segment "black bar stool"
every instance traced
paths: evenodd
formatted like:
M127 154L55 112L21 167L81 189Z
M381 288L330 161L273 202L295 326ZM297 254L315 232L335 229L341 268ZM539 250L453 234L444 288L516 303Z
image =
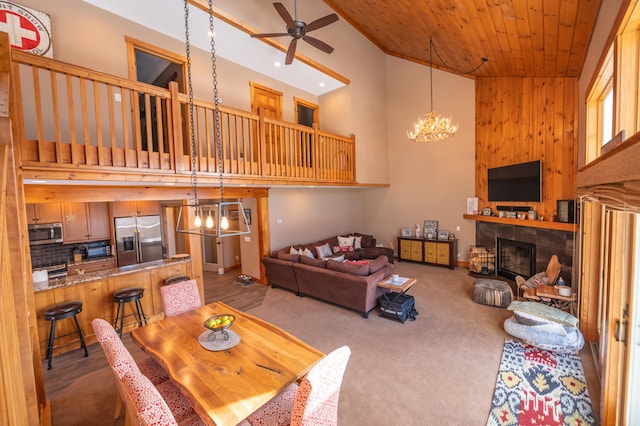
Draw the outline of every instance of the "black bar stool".
M147 324L147 320L142 307L141 300L143 296L144 289L139 287L130 287L132 288L127 288L116 291L113 295L114 302L117 303L117 310L114 327L121 338L124 325L124 318L130 316L136 316L136 321L140 327ZM127 302L135 302L135 312L129 315L125 315L125 307Z
M177 275L166 278L164 281L164 285L168 285L173 284L179 282L186 281L190 280L190 277L185 275Z
M47 349L48 369L50 370L52 366L53 344L55 339L56 321L68 318L73 317L75 328L80 340L81 347L84 351L84 357L88 357L88 352L84 341L83 334L76 315L82 311L82 302L77 300L63 302L46 307L43 314L45 320L51 321L49 337ZM73 333L63 335L56 337L58 338L65 337Z

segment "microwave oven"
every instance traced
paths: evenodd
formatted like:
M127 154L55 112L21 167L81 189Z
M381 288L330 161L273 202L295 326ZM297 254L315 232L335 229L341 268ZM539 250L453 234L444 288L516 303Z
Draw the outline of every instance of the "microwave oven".
M84 248L85 252L85 259L94 259L107 257L111 255L111 245L105 242L101 242L95 243L86 244Z
M62 223L48 223L44 224L28 224L28 231L30 245L36 245L58 243L62 243L63 241Z

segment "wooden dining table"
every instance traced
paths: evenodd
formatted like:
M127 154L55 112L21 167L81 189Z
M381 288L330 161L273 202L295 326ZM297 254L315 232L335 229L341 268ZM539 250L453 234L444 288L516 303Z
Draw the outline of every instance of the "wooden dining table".
M189 400L198 414L206 423L220 426L235 425L259 408L291 384L300 379L323 357L323 353L273 324L233 308L221 302L214 302L194 310L158 321L136 329L131 332L132 339L142 350L166 369L172 381ZM203 332L208 332L203 323L211 316L230 314L235 315L235 320L228 330L236 334L241 340L236 346L222 350L208 350L197 340ZM217 332L216 339L222 338L221 332Z

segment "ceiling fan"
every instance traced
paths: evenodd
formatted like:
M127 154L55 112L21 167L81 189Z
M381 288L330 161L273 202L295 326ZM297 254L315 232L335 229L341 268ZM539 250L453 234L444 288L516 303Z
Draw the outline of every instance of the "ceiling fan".
M250 37L258 38L262 38L286 36L291 36L292 39L287 50L285 64L287 65L292 63L295 53L298 39L301 39L320 50L330 54L335 49L321 40L305 35L309 32L326 26L338 20L338 16L334 13L315 20L308 24L303 21L297 19L297 0L294 3L294 13L295 19L293 19L282 3L276 2L273 5L278 13L285 22L287 32L283 33L275 33L253 34Z

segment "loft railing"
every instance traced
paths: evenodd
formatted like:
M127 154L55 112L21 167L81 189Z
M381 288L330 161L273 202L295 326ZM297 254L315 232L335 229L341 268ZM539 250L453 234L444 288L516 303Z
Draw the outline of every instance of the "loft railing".
M200 176L218 177L220 172L230 179L246 177L256 180L282 181L308 181L345 184L355 182L355 138L336 135L311 128L220 105L221 157L216 144L216 125L213 103L194 99L193 126L189 125L191 116L186 95L178 92L177 84L171 82L168 90L58 61L20 52L13 52L13 87L17 107L14 116L16 123L21 165L27 170L108 172L110 176L125 173L168 175L189 175L194 165ZM195 134L196 161L192 162L191 129Z

